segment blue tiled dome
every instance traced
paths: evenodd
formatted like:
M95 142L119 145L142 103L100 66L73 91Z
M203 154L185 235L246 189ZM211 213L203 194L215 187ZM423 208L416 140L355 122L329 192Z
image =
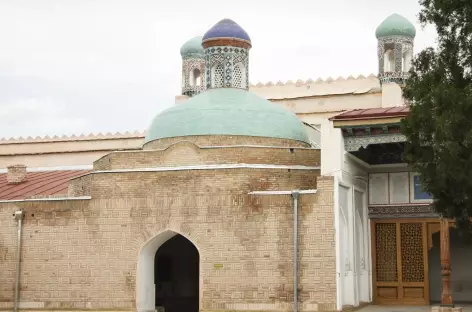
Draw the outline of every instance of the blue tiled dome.
M207 31L203 37L203 42L210 39L223 38L233 38L247 41L252 42L249 36L245 30L235 22L230 19L223 19Z

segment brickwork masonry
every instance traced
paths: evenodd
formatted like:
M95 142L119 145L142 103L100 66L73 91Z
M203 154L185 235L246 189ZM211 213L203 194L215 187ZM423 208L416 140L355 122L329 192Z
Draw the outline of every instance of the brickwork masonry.
M186 141L180 141L164 149L123 152L114 152L106 155L94 162L94 170L102 170L123 169L140 168L181 166L199 164L203 165L214 164L262 164L266 163L276 165L289 165L320 166L320 150L303 147L283 147L275 148L271 147L249 146L204 147L201 147L193 143Z
M138 255L145 242L162 232L170 230L185 236L196 245L200 253L201 290L200 311L288 311L292 309L293 283L292 267L293 227L291 200L289 195L262 196L248 195L248 191L276 189L318 189L317 194L301 195L300 224L300 286L300 311L335 311L336 296L335 245L333 178L318 177L319 170L243 169L161 172L98 173L90 176L84 185L71 193L89 193L93 198L89 200L64 200L33 202L0 203L0 309L11 310L15 277L15 256L17 225L12 215L18 208L25 211L21 267L20 310L117 310L136 311L136 280Z

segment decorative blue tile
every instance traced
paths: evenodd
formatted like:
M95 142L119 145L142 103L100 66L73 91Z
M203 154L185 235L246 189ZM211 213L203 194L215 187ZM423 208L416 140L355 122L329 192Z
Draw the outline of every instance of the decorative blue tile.
M212 27L211 29L207 31L205 35L203 36L203 40L211 39L216 38L235 38L245 40L251 42L250 38L246 31L236 23L229 19L223 19Z

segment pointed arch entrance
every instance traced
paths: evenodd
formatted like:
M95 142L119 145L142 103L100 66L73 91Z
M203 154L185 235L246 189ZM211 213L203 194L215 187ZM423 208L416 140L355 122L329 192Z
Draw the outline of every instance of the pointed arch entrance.
M139 253L136 284L137 312L157 311L176 312L180 311L199 312L200 296L200 260L199 252L195 245L187 238L180 234L171 230L167 230L151 238L141 249Z

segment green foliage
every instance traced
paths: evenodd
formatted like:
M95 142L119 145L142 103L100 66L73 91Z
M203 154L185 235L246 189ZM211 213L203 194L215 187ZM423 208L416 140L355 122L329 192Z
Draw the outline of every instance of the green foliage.
M472 215L472 51L472 0L419 0L422 7L419 17L422 24L433 24L438 34L437 49L429 48L422 51L414 58L410 76L404 89L404 96L410 104L410 115L403 120L402 130L407 138L404 158L421 175L425 191L430 192L434 198L434 209L443 216L456 219L458 227L465 236L469 237L471 225L469 220Z

